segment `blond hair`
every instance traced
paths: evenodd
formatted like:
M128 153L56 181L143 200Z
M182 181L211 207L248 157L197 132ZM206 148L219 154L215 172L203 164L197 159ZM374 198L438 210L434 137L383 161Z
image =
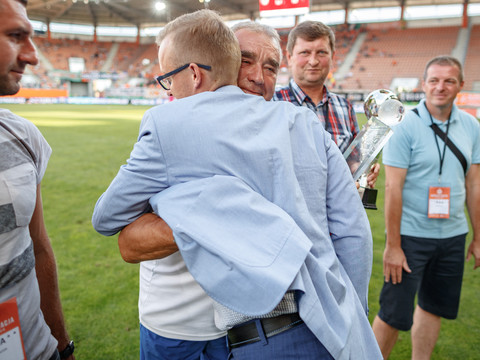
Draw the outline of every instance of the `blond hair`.
M239 44L232 30L227 26L216 12L206 9L183 15L168 23L158 35L156 40L158 47L166 37L170 37L173 48L170 54L175 66L181 66L188 63L197 63L211 66L210 76L217 82L219 86L230 84L236 84L241 62L241 54Z

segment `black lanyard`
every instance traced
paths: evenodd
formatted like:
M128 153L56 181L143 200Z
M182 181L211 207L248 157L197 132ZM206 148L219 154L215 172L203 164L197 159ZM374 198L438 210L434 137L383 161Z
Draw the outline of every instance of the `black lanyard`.
M444 142L443 154L441 153L440 148L438 143L437 134L436 135L434 131L434 136L439 156L440 161L439 176L439 182L441 177L443 164L445 157L447 143L449 127L450 123L450 116L448 117L445 135L443 140ZM425 103L425 107L430 116L431 124L434 125L433 119L432 116L427 107Z

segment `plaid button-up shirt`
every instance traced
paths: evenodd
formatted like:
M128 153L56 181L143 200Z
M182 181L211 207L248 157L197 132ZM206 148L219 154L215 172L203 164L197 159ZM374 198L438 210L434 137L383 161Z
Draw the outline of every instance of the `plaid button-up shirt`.
M317 105L313 103L309 96L305 94L292 78L289 85L277 91L274 96L274 100L279 101L288 101L293 103L298 106L306 106L316 113L320 121L328 132L332 135L332 138L343 153L358 133L359 129L355 113L351 104L347 99L330 92L324 85L323 97L322 101Z

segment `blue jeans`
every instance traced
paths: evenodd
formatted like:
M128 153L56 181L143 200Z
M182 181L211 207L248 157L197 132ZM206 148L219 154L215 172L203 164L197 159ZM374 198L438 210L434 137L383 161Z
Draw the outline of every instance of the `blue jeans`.
M192 341L171 339L160 336L148 330L140 324L140 360L226 360L228 355L227 341L225 336L218 339L207 341Z
M229 359L238 360L256 360L260 359L265 360L333 360L333 358L321 343L309 329L305 324L301 324L281 333L266 339L264 333L260 334L262 340L257 342L230 349Z

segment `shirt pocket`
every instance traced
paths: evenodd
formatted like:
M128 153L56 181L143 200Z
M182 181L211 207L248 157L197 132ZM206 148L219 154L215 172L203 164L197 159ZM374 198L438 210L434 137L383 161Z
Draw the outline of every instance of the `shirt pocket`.
M25 227L30 223L36 204L36 188L37 188L35 171L33 169L29 169L25 175L14 177L7 177L4 179L10 198L14 210L15 220L17 227Z

